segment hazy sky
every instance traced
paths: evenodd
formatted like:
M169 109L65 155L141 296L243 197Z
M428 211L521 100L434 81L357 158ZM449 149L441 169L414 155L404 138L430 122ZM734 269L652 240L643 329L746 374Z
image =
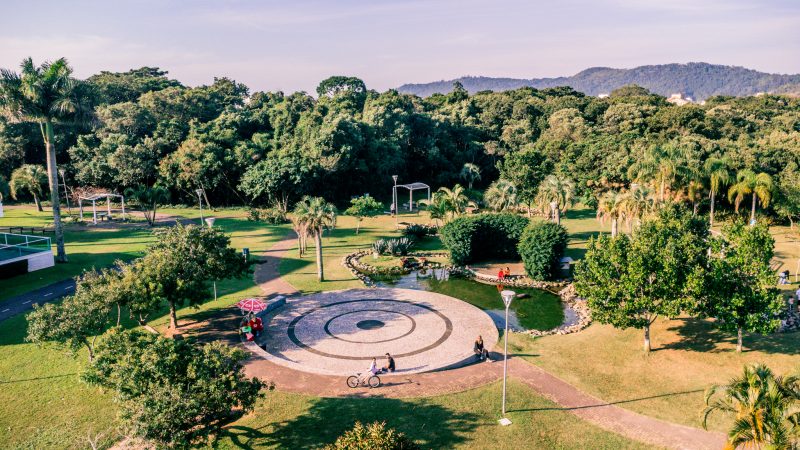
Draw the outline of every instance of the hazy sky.
M335 1L139 0L68 1L4 0L0 17L0 67L16 68L23 57L31 56L37 61L66 56L82 78L102 70L120 71L145 65L160 67L182 82L192 85L211 83L214 76L229 76L257 90L313 91L318 82L329 75L353 75L362 78L370 88L384 90L408 82L423 82L473 75L525 78L570 75L590 66L629 67L646 64L700 61L741 66L775 73L800 73L800 0L552 0L548 1L486 0Z

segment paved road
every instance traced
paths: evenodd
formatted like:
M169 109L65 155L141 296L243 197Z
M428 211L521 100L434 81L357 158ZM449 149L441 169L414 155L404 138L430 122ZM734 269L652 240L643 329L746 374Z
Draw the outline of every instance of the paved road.
M41 304L53 301L59 299L64 296L73 293L75 288L75 281L72 279L67 279L49 285L5 300L0 302L0 322L20 313L26 312L32 308L33 303L37 303Z

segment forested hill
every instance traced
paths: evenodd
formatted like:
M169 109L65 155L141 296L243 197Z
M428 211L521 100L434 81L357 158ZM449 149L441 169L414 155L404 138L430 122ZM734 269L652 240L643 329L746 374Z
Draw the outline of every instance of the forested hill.
M502 91L528 86L540 89L559 86L569 86L588 95L597 95L609 92L624 85L636 84L646 88L654 93L665 96L675 93L683 93L699 101L715 95L745 96L763 92L787 92L786 86L800 83L800 74L791 75L771 74L739 67L701 63L689 63L642 66L630 69L619 69L599 67L586 69L573 76L553 78L525 79L478 77L463 77L456 80L441 81L417 84L406 84L397 88L400 92L413 94L424 97L437 93L451 92L454 81L459 81L471 93L487 90Z

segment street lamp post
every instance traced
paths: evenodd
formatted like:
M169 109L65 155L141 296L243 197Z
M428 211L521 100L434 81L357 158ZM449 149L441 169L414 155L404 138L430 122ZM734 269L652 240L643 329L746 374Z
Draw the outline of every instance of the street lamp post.
M503 378L502 410L503 418L499 421L501 425L510 425L511 421L505 417L506 413L506 392L507 370L507 354L508 332L508 318L509 308L516 294L514 291L508 290L502 290L501 295L505 308L505 320L504 343L504 355Z
M201 226L205 225L204 224L203 212L202 207L202 196L203 190L201 189L196 189L196 191L195 191L198 196L200 212Z
M392 175L393 181L394 182L393 191L392 201L393 207L394 212L393 213L395 221L395 226L397 229L398 225L398 221L397 216L399 209L397 202L397 191L396 189L397 185L398 175Z

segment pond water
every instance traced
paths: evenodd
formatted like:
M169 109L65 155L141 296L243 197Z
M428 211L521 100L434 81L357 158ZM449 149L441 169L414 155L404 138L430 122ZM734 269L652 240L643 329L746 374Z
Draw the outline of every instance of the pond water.
M415 271L409 274L400 276L392 276L372 277L378 286L422 290L444 294L467 302L485 310L503 310L504 308L497 286L489 285L462 278L450 278L444 269L435 269L424 271ZM527 294L526 298L517 298L512 302L511 309L515 314L520 326L527 329L546 330L557 327L564 322L564 313L560 297L547 291L536 289L511 288L519 294Z

